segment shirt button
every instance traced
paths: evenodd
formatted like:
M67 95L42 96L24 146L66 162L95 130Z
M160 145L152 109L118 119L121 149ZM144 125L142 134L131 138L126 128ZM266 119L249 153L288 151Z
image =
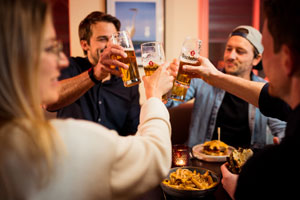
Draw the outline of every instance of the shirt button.
M98 122L101 122L101 118L98 118Z
M103 102L99 100L98 102L101 106L102 103Z

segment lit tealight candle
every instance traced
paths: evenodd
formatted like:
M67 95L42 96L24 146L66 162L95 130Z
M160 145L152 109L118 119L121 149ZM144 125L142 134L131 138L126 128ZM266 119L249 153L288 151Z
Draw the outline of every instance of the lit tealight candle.
M177 159L176 164L176 165L181 166L187 165L186 164L186 162L182 159Z
M173 167L177 167L188 166L189 160L189 150L187 146L185 145L173 145L172 152L172 163Z

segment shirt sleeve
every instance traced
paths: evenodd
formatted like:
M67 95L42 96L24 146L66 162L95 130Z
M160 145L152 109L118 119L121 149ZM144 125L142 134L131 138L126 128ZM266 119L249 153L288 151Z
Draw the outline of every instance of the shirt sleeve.
M275 118L269 117L268 118L268 125L271 131L272 135L280 138L281 139L283 138L285 134L286 122L280 120Z
M267 82L262 89L259 98L259 108L262 113L266 116L276 118L285 121L287 121L288 116L291 111L291 108L285 102L278 98L272 97L269 94L268 89L269 85Z
M111 180L113 199L129 199L129 196L123 197L126 194L135 196L141 194L147 190L156 186L166 177L171 165L171 140L170 142L171 127L169 121L169 115L167 110L163 103L158 98L150 98L143 104L141 111L140 123L137 134L135 136L121 137L118 138L115 159L112 171Z
M292 159L295 154L293 153L290 155L287 153L286 148L280 145L271 145L264 148L264 150L256 152L253 157L248 160L243 167L238 179L237 185L235 193L235 199L243 200L264 199L293 199L288 197L291 194L295 195L295 191L298 189L293 190L292 188L298 184L291 183L296 178L288 173L293 172L298 168L298 164L290 164ZM283 198L279 195L285 196ZM286 190L284 189L289 188Z
M57 119L51 120L57 131L61 135L66 151L66 156L64 160L65 167L59 168L57 179L66 179L70 188L74 189L77 184L88 186L91 197L95 193L99 195L107 195L105 199L113 199L124 200L131 199L157 186L167 175L170 169L171 163L171 142L170 138L171 132L171 126L169 120L169 114L164 104L157 98L150 98L142 106L140 118L141 123L135 136L119 136L116 131L110 130L98 124L83 120L72 120L74 119L62 120ZM64 184L64 181L60 181L59 184ZM57 181L54 186L58 186ZM81 191L85 194L86 191Z

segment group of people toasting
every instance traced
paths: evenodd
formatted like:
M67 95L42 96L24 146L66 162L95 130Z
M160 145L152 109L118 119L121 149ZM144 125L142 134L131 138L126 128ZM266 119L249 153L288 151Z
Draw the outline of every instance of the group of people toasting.
M299 28L299 2L295 0L288 1L278 0L265 0L263 4L264 22L262 33L250 26L238 26L229 35L224 54L224 71L217 70L207 58L199 56L200 47L199 39L189 44L185 42L180 61L173 60L171 64L161 64L152 75L142 77L147 101L140 108L138 86L141 80L128 52L134 50L130 38L122 35L120 31L121 23L116 17L99 12L92 12L79 25L80 44L86 56L67 59L56 36L52 21L51 4L45 0L1 0L0 15L2 21L0 28L0 104L0 199L133 199L158 185L169 171L171 164L171 128L167 107L174 106L195 97L188 146L192 146L216 138L216 127L221 127L223 140L230 145L257 148L261 148L244 166L240 175L231 174L225 164L221 166L223 187L233 199L273 199L294 197L298 195L295 182L299 179L296 166L300 131L300 67L297 59L300 53ZM268 83L251 73L252 68L262 60ZM44 116L42 106L51 111L58 111L58 117L75 119L57 119L47 120ZM279 144L267 146L267 125L274 136L279 138ZM170 95L164 105L162 97L170 91ZM185 63L179 66L179 62Z

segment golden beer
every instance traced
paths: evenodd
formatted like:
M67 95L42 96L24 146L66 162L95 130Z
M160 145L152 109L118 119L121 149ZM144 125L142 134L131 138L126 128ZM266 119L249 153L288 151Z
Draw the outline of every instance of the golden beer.
M190 85L191 79L190 73L183 71L183 66L186 65L198 66L199 64L198 62L194 63L191 63L185 62L181 60L179 66L179 68L177 76L174 82L170 97L174 100L179 101L184 101L185 97L185 96Z
M180 101L184 101L185 97L186 94L189 87L189 85L183 84L179 82L176 80L174 80L173 87L171 91L171 95L170 96L173 100Z
M148 65L144 67L145 75L147 76L151 76L159 67L160 66L153 62Z
M116 59L121 62L129 66L129 68L127 69L120 68L120 70L123 75L122 79L125 87L130 87L138 84L141 82L138 70L137 61L136 63L136 58L134 50L125 50L127 56L128 57L124 58L120 56L116 56L112 55L112 59Z
M183 84L188 84L189 86L191 79L190 75L192 75L189 72L183 71L183 66L185 65L198 66L199 64L198 62L194 63L190 63L182 61L180 61L179 65L179 69L178 74L176 80Z
M155 63L151 61L153 63L148 63L150 64L144 67L145 75L147 76L151 76L159 67L160 66ZM162 100L166 103L168 99L168 94L164 94L162 97Z

